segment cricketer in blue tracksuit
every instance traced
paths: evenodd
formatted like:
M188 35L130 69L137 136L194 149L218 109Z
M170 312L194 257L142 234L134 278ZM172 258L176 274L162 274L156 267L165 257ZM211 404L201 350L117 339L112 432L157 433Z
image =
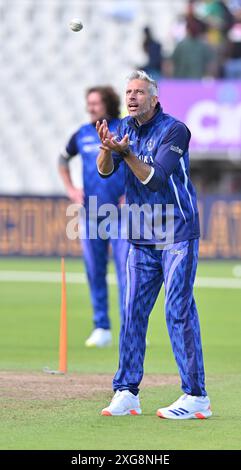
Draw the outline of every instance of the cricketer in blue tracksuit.
M131 218L129 231L131 246L127 262L127 278L123 321L120 334L120 353L119 368L113 380L113 390L128 390L137 396L143 374L143 367L146 344L146 335L149 317L163 282L165 287L165 304L166 320L174 354L181 378L183 392L196 396L206 396L203 358L198 314L193 294L193 287L197 264L200 231L196 195L189 176L189 151L190 131L184 124L173 117L164 113L158 102L152 119L140 125L130 116L123 119L119 127L119 141L127 134L129 135L129 148L136 157L152 167L150 174L145 182L140 181L129 168L122 155L112 152L114 166L113 173L120 167L124 166L125 170L127 203L141 206L146 203L153 208L155 204L161 204L163 218L161 222L163 237L157 237L153 229L148 239L144 235L144 224L140 223L140 237L133 236L138 230L139 219ZM166 219L168 208L170 204L174 209L174 227L173 240L168 239Z
M122 307L123 292L125 281L125 268L129 245L126 240L116 239L101 239L97 231L97 238L93 239L86 237L81 240L83 251L83 255L89 283L94 316L94 324L96 328L110 329L110 319L108 313L108 297L106 277L109 246L110 240L112 246L113 256L116 268L119 288L120 311ZM94 123L89 123L80 127L71 137L62 156L69 159L79 154L82 160L84 199L84 204L87 216L87 223L90 223L89 197L96 196L97 206L97 211L101 205L108 203L118 206L120 197L124 194L124 168L120 168L117 173L111 177L111 185L101 178L96 170L96 159L99 152L100 141ZM120 120L118 119L113 119L108 122L111 131L115 132ZM97 221L97 229L103 218L99 217Z

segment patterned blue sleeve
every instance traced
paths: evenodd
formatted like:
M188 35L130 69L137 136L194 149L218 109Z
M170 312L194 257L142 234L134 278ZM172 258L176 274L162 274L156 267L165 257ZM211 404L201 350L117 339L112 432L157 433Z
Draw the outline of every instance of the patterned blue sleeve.
M77 143L76 141L77 133L79 132L75 132L71 137L68 142L66 146L66 152L69 156L73 157L77 155L78 153Z
M180 158L184 155L188 147L191 136L189 129L184 124L180 122L176 122L175 124L169 131L161 144L156 156L153 166L154 171L152 176L146 185L149 189L155 192L159 190L161 185L166 183L168 178L178 166Z

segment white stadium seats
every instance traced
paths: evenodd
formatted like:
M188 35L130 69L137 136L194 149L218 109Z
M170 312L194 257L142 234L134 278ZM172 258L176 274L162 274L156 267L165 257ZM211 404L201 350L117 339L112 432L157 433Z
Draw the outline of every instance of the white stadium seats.
M145 55L142 50L142 28L147 25L152 27L155 37L161 40L166 50L172 49L171 26L178 13L183 11L185 0L77 0L0 0L0 37L1 41L0 58L0 117L1 121L0 144L0 164L1 168L0 194L58 194L63 193L63 187L57 173L57 157L67 138L86 118L84 95L86 88L98 84L112 84L122 95L126 77L136 66L145 63ZM84 25L84 30L76 34L69 29L69 21L76 16L81 18Z

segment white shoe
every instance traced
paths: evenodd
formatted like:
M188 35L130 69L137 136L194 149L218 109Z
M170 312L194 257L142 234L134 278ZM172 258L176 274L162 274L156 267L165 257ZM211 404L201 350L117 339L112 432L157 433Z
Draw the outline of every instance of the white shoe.
M114 396L109 406L105 408L101 411L101 415L108 416L112 416L135 415L140 415L142 412L140 406L139 396L134 396L128 389L123 391L117 391Z
M86 340L85 345L88 347L103 347L108 346L111 344L112 340L112 335L110 330L108 330L101 328L98 328L94 329L89 338Z
M168 407L158 409L157 414L160 418L175 419L204 419L212 416L210 404L210 400L208 396L194 396L185 394Z

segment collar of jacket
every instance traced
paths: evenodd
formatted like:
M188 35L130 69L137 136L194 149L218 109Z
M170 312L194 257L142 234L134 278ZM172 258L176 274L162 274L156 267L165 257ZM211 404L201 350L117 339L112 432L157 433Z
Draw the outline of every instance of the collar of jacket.
M163 113L163 110L159 102L156 105L156 111L152 118L146 122L140 125L138 123L135 118L130 118L127 122L128 126L134 129L136 132L140 130L141 129L146 128L152 125L157 121L159 120Z

